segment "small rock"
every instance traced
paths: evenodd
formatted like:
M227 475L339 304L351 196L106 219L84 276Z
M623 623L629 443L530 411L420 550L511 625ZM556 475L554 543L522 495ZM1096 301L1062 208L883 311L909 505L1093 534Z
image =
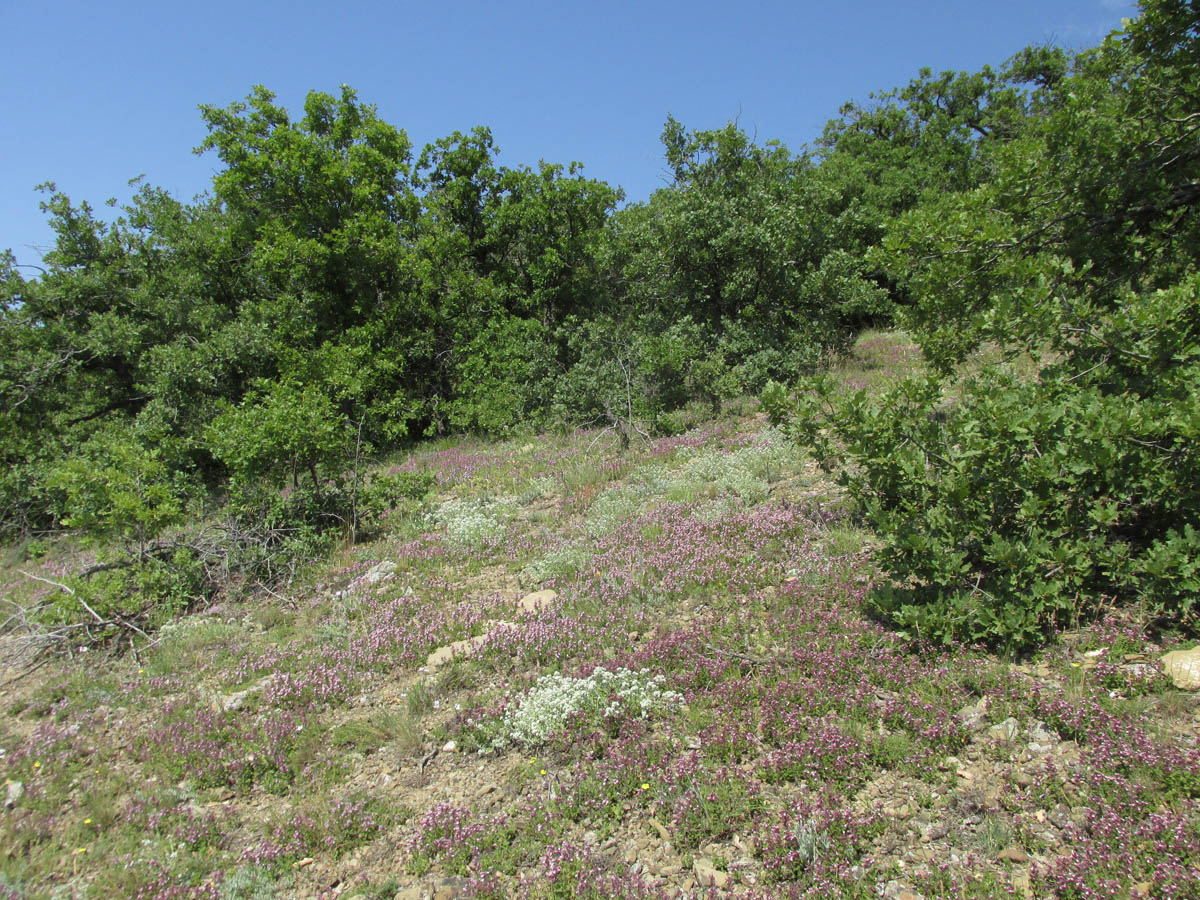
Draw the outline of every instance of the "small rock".
M455 740L450 740L441 748L441 752L449 753L453 753L457 751L457 744Z
M994 739L1000 741L1012 741L1016 739L1020 732L1020 726L1015 718L1009 717L997 725L993 726L988 729L988 735Z
M1023 848L1013 845L1002 850L997 856L997 860L1017 863L1023 863L1028 861L1028 857Z
M985 714L988 707L988 699L985 695L973 704L965 706L956 713L957 717L969 731L978 731L983 727Z
M1032 776L1026 772L1023 771L1019 771L1013 774L1012 779L1014 784L1021 787L1028 787L1032 785L1034 780Z
M923 896L908 886L898 881L894 880L888 882L884 887L881 894L886 900L924 900Z
M449 662L456 657L469 657L488 639L488 634L484 634L451 643L432 652L427 659L426 666L431 669L436 669Z
M588 846L596 846L599 842L599 835L594 829L584 832L583 839L584 844Z
M1189 650L1181 650L1173 651L1164 655L1161 660L1164 674L1169 677L1178 689L1190 691L1200 690L1200 644Z
M1032 900L1033 896L1032 882L1029 873L1025 872L1015 872L1011 878L1011 886L1018 894L1028 900Z
M8 809L13 809L23 796L24 790L23 781L8 780L6 783L6 792L5 807Z
M920 839L921 843L930 843L943 837L948 833L949 827L944 823L939 822L929 824L920 829L921 835Z
M220 697L215 705L218 711L234 711L242 708L248 697L254 692L248 689Z
M268 675L255 684L243 690L217 697L213 704L214 711L233 711L241 709L252 695L262 692L267 687L275 680L276 675Z
M1059 741L1059 736L1054 732L1048 729L1044 722L1038 721L1032 728L1028 730L1028 734L1032 741L1042 745L1052 745Z
M650 818L649 823L659 835L661 839L665 842L670 840L670 835L666 828L655 818Z
M698 883L703 886L710 886L722 890L728 886L730 879L729 874L716 868L711 858L705 857L699 857L694 860L693 867L693 872Z
M463 895L469 883L469 879L464 877L451 876L442 879L433 885L433 900L452 900Z

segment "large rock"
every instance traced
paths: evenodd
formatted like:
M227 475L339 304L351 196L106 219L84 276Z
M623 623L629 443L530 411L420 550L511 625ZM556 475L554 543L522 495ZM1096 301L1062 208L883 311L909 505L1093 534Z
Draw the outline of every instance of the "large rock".
M485 634L480 635L458 641L437 649L430 654L426 662L427 668L436 669L458 657L470 657L485 643L490 634Z
M1181 650L1173 651L1164 655L1161 660L1163 667L1164 674L1171 679L1177 688L1189 691L1200 690L1200 645L1185 651Z
M705 857L699 857L694 860L693 871L698 884L705 887L713 887L719 889L724 889L730 884L730 875L716 868L712 859Z
M372 586L378 584L391 578L397 568L397 562L389 560L378 563L369 569L357 580L359 585L366 586Z
M276 680L277 675L273 674L265 677L255 684L243 690L224 695L220 695L215 698L212 704L214 711L225 712L240 710L251 696L260 693Z
M518 606L522 611L535 613L540 611L556 599L558 595L554 590L548 589L543 589L526 595L518 602Z

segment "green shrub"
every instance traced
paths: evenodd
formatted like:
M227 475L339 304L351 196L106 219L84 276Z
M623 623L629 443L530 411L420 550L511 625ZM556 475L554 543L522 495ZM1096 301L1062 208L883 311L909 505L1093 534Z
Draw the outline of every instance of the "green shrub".
M939 380L908 381L875 401L862 392L835 402L829 382L815 381L794 405L778 386L764 393L763 402L776 421L789 421L794 436L813 445L827 467L847 460L840 477L883 542L877 556L892 580L873 594L875 607L902 626L937 641L981 641L1017 652L1035 644L1052 628L1097 615L1109 602L1145 601L1155 613L1185 625L1193 624L1200 597L1197 444L1200 433L1196 396L1167 386L1196 380L1194 370L1158 380L1159 396L1114 393L1105 386L1047 368L1039 382L1021 381L999 370L988 370L962 387L962 399L947 405Z

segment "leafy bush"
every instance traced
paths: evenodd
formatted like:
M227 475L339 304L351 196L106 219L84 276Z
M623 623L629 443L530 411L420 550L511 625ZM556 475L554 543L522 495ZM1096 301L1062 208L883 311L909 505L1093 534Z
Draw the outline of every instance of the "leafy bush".
M471 343L458 349L461 359L457 366L458 394L449 406L449 419L452 425L489 433L499 433L519 423L537 421L552 392L553 358L554 347L546 328L536 320L505 317L493 319Z
M356 536L361 540L384 531L388 521L397 510L407 507L414 507L429 494L435 484L435 478L427 473L376 473L368 475L358 490L358 496L349 498L353 506L351 513L355 519Z
M962 386L962 399L947 405L940 380L908 381L875 401L860 392L836 403L828 382L814 381L794 405L777 386L762 399L776 421L789 420L793 434L812 445L826 466L848 461L840 476L883 541L878 557L893 581L873 595L878 609L900 624L937 641L980 641L1018 651L1037 643L1049 629L1097 615L1108 602L1144 599L1155 613L1185 625L1194 623L1200 591L1196 559L1200 544L1196 445L1200 428L1195 399L1115 395L1081 379L1046 371L1041 382L1021 381L999 370L988 370Z
M206 435L214 455L228 466L234 475L235 486L260 478L272 478L278 483L289 474L293 487L298 486L298 473L305 472L311 475L313 489L320 490L319 468L338 468L351 450L347 422L324 393L311 387L301 388L284 383L272 383L237 407L229 407L213 422Z
M99 434L80 447L79 451L52 469L47 480L50 491L58 496L62 524L81 530L94 540L115 539L142 549L166 527L179 520L184 507L179 497L181 477L175 479L153 451L145 449L129 438L114 432Z

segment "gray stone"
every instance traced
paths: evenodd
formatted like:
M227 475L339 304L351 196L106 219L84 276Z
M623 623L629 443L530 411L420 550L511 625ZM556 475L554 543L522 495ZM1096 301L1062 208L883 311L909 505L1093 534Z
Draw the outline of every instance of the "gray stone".
M910 887L898 881L893 880L886 883L880 893L885 900L924 900L924 897Z
M956 713L957 717L969 731L976 731L981 730L985 722L985 714L988 707L988 697L980 697L975 703L965 706Z
M998 741L1012 741L1016 739L1020 732L1020 726L1015 718L1009 717L997 725L993 726L988 729L989 736Z
M397 562L388 560L381 562L370 568L363 574L359 580L359 584L366 586L370 586L378 584L391 578L397 567Z
M12 810L22 798L24 793L23 782L12 780L6 781L6 792L5 807Z
M245 689L230 694L218 696L214 702L213 707L215 711L235 711L241 709L250 697L262 691L275 680L276 675L268 675L255 684Z
M1059 741L1059 736L1054 732L1048 729L1044 722L1037 722L1028 732L1029 736L1033 742L1041 745L1050 746Z

